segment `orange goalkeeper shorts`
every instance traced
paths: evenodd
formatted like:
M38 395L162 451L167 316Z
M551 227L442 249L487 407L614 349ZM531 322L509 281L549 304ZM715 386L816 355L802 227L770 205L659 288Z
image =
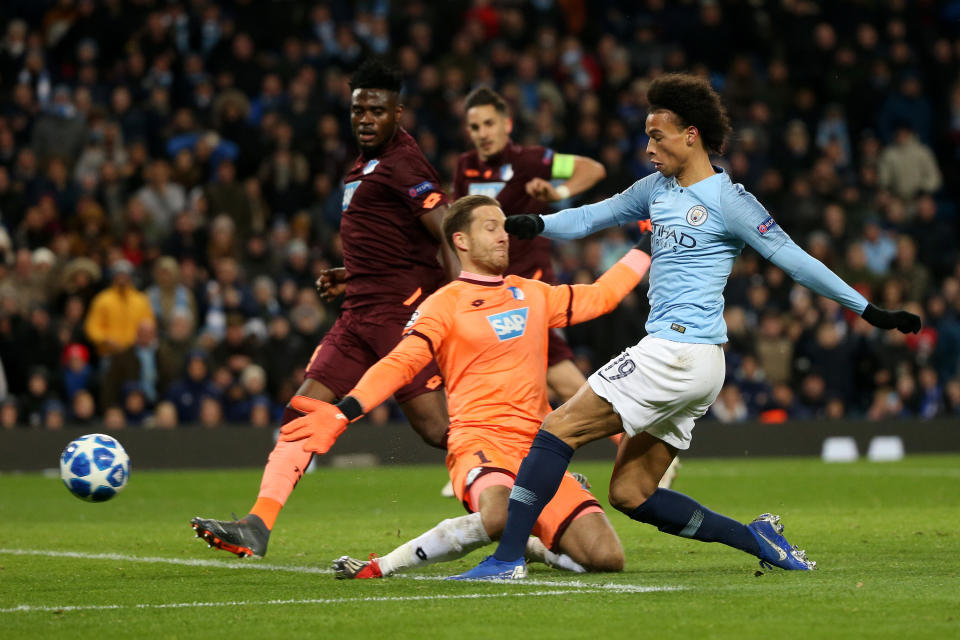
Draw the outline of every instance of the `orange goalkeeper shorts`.
M477 505L473 503L471 488L475 483L482 483L485 476L499 472L510 478L510 486L529 447L518 447L514 444L478 434L465 437L461 434L449 448L446 461L455 495L464 505L469 512L477 512ZM532 531L551 551L557 551L560 539L570 523L580 516L595 512L603 512L599 503L589 491L583 488L568 471L564 476L557 492L541 513ZM500 481L491 484L507 484Z

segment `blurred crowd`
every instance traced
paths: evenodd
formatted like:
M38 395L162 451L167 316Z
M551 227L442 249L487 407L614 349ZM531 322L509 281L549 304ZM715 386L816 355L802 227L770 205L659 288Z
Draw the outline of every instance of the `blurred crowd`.
M813 296L748 248L726 287L728 381L710 415L720 421L960 416L960 270L957 202L960 132L960 2L762 0L757 2L565 0L481 0L421 1L7 0L0 13L0 427L102 425L108 428L238 424L271 425L298 386L312 351L336 317L337 305L320 303L313 286L320 269L340 265L341 176L356 152L348 124L349 74L368 55L388 55L406 78L403 121L448 185L459 153L470 148L462 122L464 97L474 86L490 85L507 98L515 120L514 140L599 159L608 175L578 202L606 198L653 171L645 156L646 87L660 73L685 70L706 76L725 99L736 130L721 164L761 200L792 238L881 307L908 308L925 319L920 335L879 332L830 301ZM579 364L587 373L642 335L648 304L640 288L612 314L567 331ZM613 229L580 242L554 245L557 270L564 282L590 282L628 250L634 229ZM394 409L385 405L373 417L386 422Z

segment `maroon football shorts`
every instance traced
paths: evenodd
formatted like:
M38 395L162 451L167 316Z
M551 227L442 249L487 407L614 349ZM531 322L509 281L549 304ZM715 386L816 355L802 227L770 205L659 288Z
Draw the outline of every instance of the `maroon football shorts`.
M329 388L340 398L353 388L368 368L392 350L400 339L411 312L408 307L402 307L393 312L384 313L381 309L373 313L368 309L347 310L342 313L315 351L307 367L306 377L316 380ZM435 361L431 361L411 382L398 390L393 396L400 404L425 393L443 388L443 381Z

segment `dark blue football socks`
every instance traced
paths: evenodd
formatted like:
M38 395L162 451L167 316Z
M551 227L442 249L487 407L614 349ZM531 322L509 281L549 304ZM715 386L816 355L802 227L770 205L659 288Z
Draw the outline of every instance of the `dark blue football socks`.
M756 539L747 526L730 518L709 510L690 497L668 489L658 488L644 503L628 514L632 519L655 526L662 532L706 542L719 542L759 557L761 551Z
M509 501L507 522L494 556L498 561L511 562L523 557L528 538L539 515L558 489L574 451L570 446L554 435L541 429L535 438L526 457L519 468Z

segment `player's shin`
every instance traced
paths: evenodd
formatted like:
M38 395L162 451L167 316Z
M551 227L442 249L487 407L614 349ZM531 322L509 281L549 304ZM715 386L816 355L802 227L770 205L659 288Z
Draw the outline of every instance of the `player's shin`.
M463 516L444 520L435 527L378 559L377 563L384 577L408 568L457 559L491 542L484 528L480 513L474 513Z
M309 465L312 454L304 451L300 442L286 442L279 439L270 455L264 470L257 501L249 513L259 516L268 529L272 529L280 511ZM282 419L284 424L305 414L287 406Z
M659 488L643 504L626 514L632 519L655 526L662 532L706 542L719 542L757 556L761 553L756 539L746 525L710 510L688 496L672 490Z
M546 431L541 429L534 440L528 453L518 471L515 483L510 495L507 522L499 544L494 555L497 560L507 562L516 560L522 557L531 531L542 510L554 495L559 487L574 450L561 439Z

